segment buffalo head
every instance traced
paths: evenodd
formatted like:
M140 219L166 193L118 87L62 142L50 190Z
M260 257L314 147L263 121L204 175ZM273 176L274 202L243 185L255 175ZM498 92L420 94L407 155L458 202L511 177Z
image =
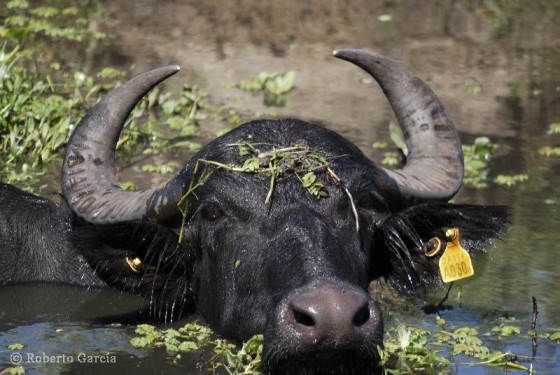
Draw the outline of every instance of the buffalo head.
M76 245L107 284L147 295L154 314L165 319L197 311L218 333L241 341L259 332L265 335L264 367L271 373L370 373L377 364L377 345L382 345L383 327L380 307L367 293L369 282L382 277L400 291L413 292L440 281L436 259L425 256L431 238L445 238L445 230L458 226L470 251L482 251L485 244L505 228L506 208L447 204L463 184L463 156L457 132L441 101L427 85L400 64L379 54L357 50L338 50L333 55L362 67L379 83L394 110L410 152L403 170L391 171L368 159L356 146L335 132L295 119L252 121L207 144L175 177L162 186L139 192L123 192L116 183L114 160L115 147L124 122L134 106L150 89L179 70L177 66L162 67L138 76L112 91L84 117L69 140L63 168L62 186L66 202L81 222L76 233Z

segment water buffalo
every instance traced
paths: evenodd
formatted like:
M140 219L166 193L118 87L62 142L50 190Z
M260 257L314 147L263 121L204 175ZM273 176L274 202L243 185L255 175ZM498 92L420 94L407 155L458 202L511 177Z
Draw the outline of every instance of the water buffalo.
M383 340L383 321L378 303L367 293L370 281L382 278L402 293L411 293L441 282L438 264L439 255L428 257L435 243L445 242L448 228L459 228L463 245L472 253L484 251L485 244L505 230L508 213L507 207L447 204L463 185L463 155L457 132L441 102L428 86L399 63L376 53L344 48L333 54L364 69L380 84L397 117L409 150L405 167L397 171L387 169L368 159L354 144L333 131L296 119L253 120L210 142L188 162L178 174L162 186L138 192L121 191L115 177L115 148L124 122L137 102L153 87L178 71L178 66L168 66L143 73L115 89L84 116L69 140L63 165L62 184L65 206L0 184L0 284L28 281L64 282L84 286L108 286L146 296L151 316L163 322L196 312L221 335L239 341L261 332L265 335L263 370L273 374L366 374L375 371L378 361L376 348Z

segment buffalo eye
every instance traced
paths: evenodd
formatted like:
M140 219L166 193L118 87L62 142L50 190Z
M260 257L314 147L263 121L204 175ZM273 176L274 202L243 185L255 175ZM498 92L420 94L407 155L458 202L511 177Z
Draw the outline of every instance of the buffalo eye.
M202 208L201 213L203 219L211 222L216 221L222 218L225 214L223 210L218 206L215 204L211 204Z

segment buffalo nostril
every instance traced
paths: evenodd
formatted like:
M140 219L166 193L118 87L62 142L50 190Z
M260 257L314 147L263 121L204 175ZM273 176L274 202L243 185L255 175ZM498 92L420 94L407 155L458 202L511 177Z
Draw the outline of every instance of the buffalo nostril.
M366 303L366 305L362 306L354 316L352 321L354 326L356 327L360 327L367 323L370 318L370 312L369 307Z
M293 314L295 321L299 324L304 326L311 327L315 325L315 322L313 318L309 315L304 312L293 309Z

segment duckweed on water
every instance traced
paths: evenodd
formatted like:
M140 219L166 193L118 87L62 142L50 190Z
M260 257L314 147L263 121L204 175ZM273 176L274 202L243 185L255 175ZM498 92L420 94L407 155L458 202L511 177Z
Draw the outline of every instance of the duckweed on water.
M1 371L0 370L0 375L23 375L25 374L25 370L23 366L19 365L15 366L9 367Z
M7 346L8 350L20 350L24 348L24 345L20 343L15 343Z
M189 323L177 330L172 328L167 329L162 331L158 330L153 326L146 324L141 324L136 327L135 332L141 336L131 338L130 344L135 347L164 347L168 353L173 354L180 352L196 351L208 345L213 342L211 339L212 331L207 327L194 323Z
M25 368L19 365L15 365L4 369L0 369L0 375L21 375L25 374ZM7 346L8 351L18 351L23 350L25 346L23 344L19 343L15 343Z
M408 153L408 149L404 140L404 137L400 128L396 123L392 122L389 125L389 132L390 138L393 144L399 152L388 151L384 151L382 161L381 163L390 167L397 167L402 165L406 156ZM388 143L384 141L377 141L372 144L373 149L386 150L388 147Z
M464 182L465 186L470 186L476 188L485 188L488 184L489 163L495 151L498 147L496 144L492 143L488 137L479 137L474 140L473 145L463 145L465 171Z
M531 357L507 351L490 350L485 341L500 339L506 347L508 337L526 336L528 343L533 333L531 330L524 331L512 317L499 318L494 327L483 333L472 327L456 327L437 316L434 331L414 326L399 324L389 327L385 335L384 348L378 348L384 374L397 375L431 373L451 374L455 365L478 366L489 366L512 370L527 371ZM132 346L144 348L160 348L166 351L176 364L181 364L181 353L205 351L206 370L213 372L221 368L229 374L260 374L259 367L262 359L263 335L256 335L239 347L223 339L216 339L210 329L195 322L191 322L178 329L167 329L161 330L149 325L140 325L135 329L138 336L129 340ZM550 340L560 344L560 332L540 332L537 337L542 340Z
M465 173L464 178L464 185L480 189L488 186L489 163L494 153L498 146L491 141L488 137L482 136L475 139L472 145L463 145ZM398 126L394 123L389 123L389 132L392 143L399 151L399 153L388 151L383 154L382 164L395 168L401 166L407 155L408 151L402 132ZM388 147L387 142L381 141L373 143L372 148L384 150ZM505 177L494 182L506 184L508 183L513 184L519 182L521 177L515 177L513 183ZM508 180L503 182L502 180Z
M513 186L521 182L528 180L528 175L524 174L521 174L517 175L498 175L494 180L495 183L499 185L508 186L508 187Z
M146 324L138 325L135 332L140 335L130 340L130 344L135 347L146 348L165 348L166 352L173 357L174 363L181 363L181 353L195 352L212 347L212 353L207 361L208 369L214 371L222 367L228 374L237 375L245 374L256 375L260 374L258 369L261 363L263 343L263 335L256 335L244 343L240 348L224 339L216 339L210 329L195 322L191 322L178 329L169 329L161 330Z
M428 373L451 374L457 365L468 366L486 366L497 367L508 370L528 371L532 359L530 355L517 354L509 351L490 350L485 342L499 340L507 349L507 341L509 337L520 337L527 340L529 352L531 339L534 332L530 329L525 331L517 325L514 318L500 318L494 327L484 334L471 327L455 327L438 317L435 325L441 329L431 332L426 329L408 325L399 324L387 330L384 342L385 348L379 351L384 367L384 374L421 374ZM538 333L538 338L560 343L560 333L556 332Z
M554 147L546 146L539 149L539 154L548 157L560 157L560 147Z
M549 125L549 129L547 133L547 134L552 135L560 135L560 123L552 123Z

